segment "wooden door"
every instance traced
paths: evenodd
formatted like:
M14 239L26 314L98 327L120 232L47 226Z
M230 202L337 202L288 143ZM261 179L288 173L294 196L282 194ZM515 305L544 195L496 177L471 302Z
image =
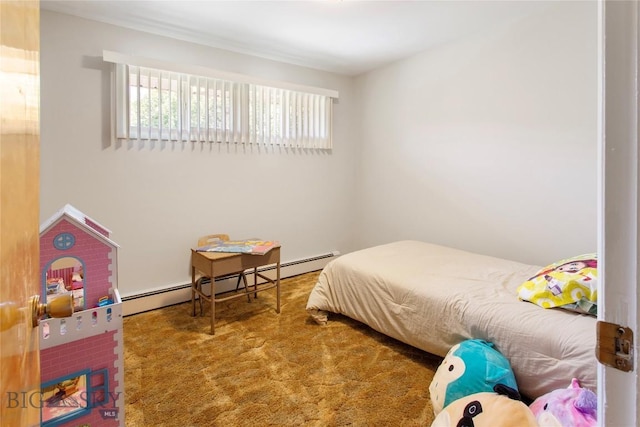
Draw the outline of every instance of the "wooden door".
M40 373L38 343L38 329L32 327L30 297L40 293L38 274L39 266L39 63L40 18L38 1L2 1L0 6L0 293L0 419L3 426L25 426L40 425Z

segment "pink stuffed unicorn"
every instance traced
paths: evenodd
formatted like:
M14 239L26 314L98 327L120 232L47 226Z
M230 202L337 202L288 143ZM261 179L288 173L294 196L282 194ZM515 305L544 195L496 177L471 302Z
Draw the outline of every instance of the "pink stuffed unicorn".
M554 390L538 398L530 405L530 409L533 413L540 427L592 427L597 426L597 396L593 391L580 387L579 382L576 378L573 378L569 387L565 389Z

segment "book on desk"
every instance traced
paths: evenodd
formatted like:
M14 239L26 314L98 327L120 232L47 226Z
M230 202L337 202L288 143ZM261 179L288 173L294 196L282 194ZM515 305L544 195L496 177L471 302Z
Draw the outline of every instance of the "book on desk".
M279 242L270 240L250 239L243 239L241 240L216 240L204 246L198 247L195 251L202 252L212 252L235 253L241 253L257 255L263 255L267 253L272 249L279 246Z

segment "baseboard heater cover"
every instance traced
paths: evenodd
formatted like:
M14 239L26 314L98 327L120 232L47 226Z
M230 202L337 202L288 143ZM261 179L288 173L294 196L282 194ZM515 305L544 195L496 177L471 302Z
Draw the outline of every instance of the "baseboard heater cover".
M122 297L123 311L123 316L135 314L189 301L191 297L191 284L187 283L156 290ZM322 269L331 259L340 255L339 251L333 251L329 253L303 259L281 263L281 279ZM225 276L216 278L217 294L234 290L236 285L237 275ZM270 266L259 267L258 272L265 274L276 271L276 265L268 265ZM248 281L253 275L253 270L247 270L245 273ZM205 279L202 284L209 285L209 281Z

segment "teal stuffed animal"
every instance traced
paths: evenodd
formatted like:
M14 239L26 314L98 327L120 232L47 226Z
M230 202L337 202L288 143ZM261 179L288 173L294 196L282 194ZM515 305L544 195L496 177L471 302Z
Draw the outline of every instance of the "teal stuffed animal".
M438 368L429 387L434 414L437 416L440 411L456 400L473 394L485 392L493 392L495 386L500 384L509 387L517 392L518 388L515 377L509 362L500 352L495 349L493 344L482 340L474 339L464 341L451 348Z

